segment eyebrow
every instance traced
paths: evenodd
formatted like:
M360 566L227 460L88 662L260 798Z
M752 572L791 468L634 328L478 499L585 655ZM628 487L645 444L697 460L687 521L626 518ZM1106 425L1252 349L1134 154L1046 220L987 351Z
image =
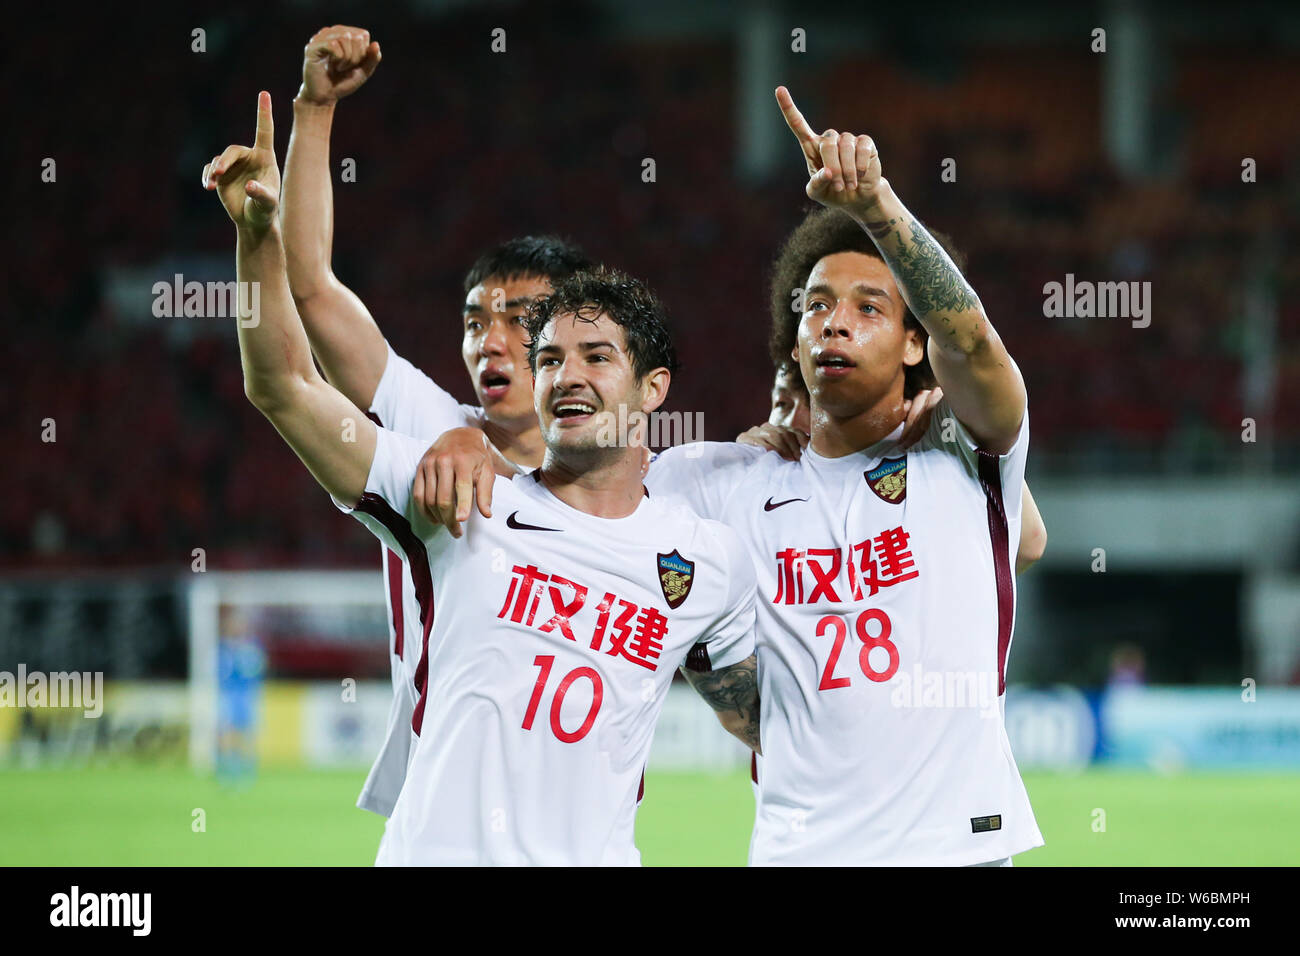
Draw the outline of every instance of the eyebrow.
M598 341L594 342L583 342L579 344L578 349L588 352L603 348L607 348L615 351L619 351L617 347L614 343L605 341ZM558 345L553 344L549 344L538 348L538 354L549 352L553 353L562 351Z
M852 290L867 296L877 296L892 301L890 294L884 289L868 285L863 282L853 283ZM806 291L806 295L823 294L833 296L833 290L825 283L819 283L809 287Z
M504 304L503 311L508 311L515 308L530 306L536 301L537 297L533 296L528 296L507 300ZM463 315L478 314L482 313L486 311L480 304L475 303L473 304L466 304L463 309Z

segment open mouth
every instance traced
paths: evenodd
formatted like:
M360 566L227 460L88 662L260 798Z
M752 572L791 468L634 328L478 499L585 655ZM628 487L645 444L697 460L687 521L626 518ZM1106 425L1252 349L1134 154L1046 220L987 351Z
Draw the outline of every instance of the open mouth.
M576 423L588 420L596 411L595 406L588 402L576 400L567 400L555 404L552 410L556 419L569 423Z
M849 374L856 365L848 356L841 352L828 350L819 354L816 358L817 375L824 377L831 378L841 377Z
M494 367L490 366L480 374L480 390L482 397L486 400L497 400L504 396L510 388L511 380L505 372Z

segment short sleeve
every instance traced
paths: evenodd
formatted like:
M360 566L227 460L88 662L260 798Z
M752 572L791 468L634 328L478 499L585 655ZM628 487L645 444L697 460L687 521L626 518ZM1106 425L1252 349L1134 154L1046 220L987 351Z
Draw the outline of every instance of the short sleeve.
M358 519L390 548L400 554L410 555L412 547L421 535L427 537L441 530L417 513L412 494L412 486L418 465L427 447L426 441L380 427L376 433L376 446L364 494L353 509L332 498L336 506Z
M645 479L645 484L652 494L679 501L703 517L720 520L728 501L748 473L751 466L769 452L758 447L731 442L699 442L668 448L653 458Z
M452 396L411 363L398 354L388 345L388 359L369 411L381 426L396 432L431 441L444 432L468 424L464 409Z
M710 671L738 664L755 652L756 600L756 577L752 562L735 533L725 526L717 525L719 543L725 553L728 589L724 609L697 644L705 646Z
M998 485L1008 517L1014 522L1018 522L1022 505L1021 490L1024 480L1029 444L1029 413L1026 407L1017 437L1010 449L1000 455L981 450L978 443L963 423L957 417L945 397L934 409L929 426L920 446L943 450L957 457L970 476L982 484Z

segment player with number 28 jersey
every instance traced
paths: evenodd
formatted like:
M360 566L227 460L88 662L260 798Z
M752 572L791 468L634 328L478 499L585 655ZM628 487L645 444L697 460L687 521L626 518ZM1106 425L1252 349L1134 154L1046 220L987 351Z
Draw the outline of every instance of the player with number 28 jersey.
M746 445L713 443L670 449L656 459L646 478L653 492L678 495L698 511L739 531L754 559L758 581L758 652L763 756L757 758L758 809L751 847L751 863L964 865L1006 857L1043 843L1003 727L1001 696L1013 622L1015 544L1019 539L1021 488L1028 441L1027 414L1017 443L1006 456L986 456L941 402L924 437L907 452L895 445L902 426L878 444L846 457L826 458L807 448L798 463ZM943 421L955 428L954 441L943 442Z

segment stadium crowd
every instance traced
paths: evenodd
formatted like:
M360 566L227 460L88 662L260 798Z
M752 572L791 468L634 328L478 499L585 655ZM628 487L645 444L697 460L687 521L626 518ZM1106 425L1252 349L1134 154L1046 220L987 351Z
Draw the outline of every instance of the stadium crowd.
M1300 114L1300 90L1283 85L1281 60L1180 48L1158 109L1164 173L1136 183L1116 174L1103 149L1099 60L1084 49L964 50L942 76L922 63L884 58L789 67L814 124L842 117L875 136L891 182L928 223L951 234L969 257L968 275L1026 375L1037 459L1095 468L1123 467L1127 454L1165 454L1188 468L1240 449L1242 418L1250 416L1287 448L1300 440L1300 140L1284 116ZM115 34L113 60L133 67L92 78L54 64L104 59L99 30L33 35L3 66L6 80L43 83L45 100L82 103L78 116L18 103L8 131L23 172L5 181L12 226L7 232L1 435L10 449L0 504L0 561L6 568L185 564L202 547L210 566L371 565L374 542L330 504L244 396L231 320L156 317L123 303L124 276L150 286L206 255L233 265L231 226L199 187L198 172L213 151L247 136L257 82L273 93L283 162L307 21L233 19L207 27L205 53L192 50L192 24L179 12L169 21ZM703 414L708 439L728 439L765 416L772 369L766 355L766 267L805 206L797 163L758 183L735 176L735 46L721 40L636 42L519 13L505 55L488 52L489 21L469 12L438 22L366 20L386 55L374 80L337 110L333 160L356 159L356 183L335 182L334 270L363 298L394 346L464 402L473 396L458 352L462 274L480 249L515 234L561 232L598 257L646 278L670 307L683 363L668 407ZM1124 318L1046 318L1043 285L1070 275L1093 281L1151 281L1152 324L1140 330ZM1257 338L1245 321L1244 289L1271 249L1278 322L1272 346L1277 379L1254 400L1242 397ZM1257 182L1241 181L1245 157L1255 160ZM943 159L955 158L955 182L942 181ZM56 161L54 182L40 179L45 157ZM643 182L644 158L655 159L654 182Z

